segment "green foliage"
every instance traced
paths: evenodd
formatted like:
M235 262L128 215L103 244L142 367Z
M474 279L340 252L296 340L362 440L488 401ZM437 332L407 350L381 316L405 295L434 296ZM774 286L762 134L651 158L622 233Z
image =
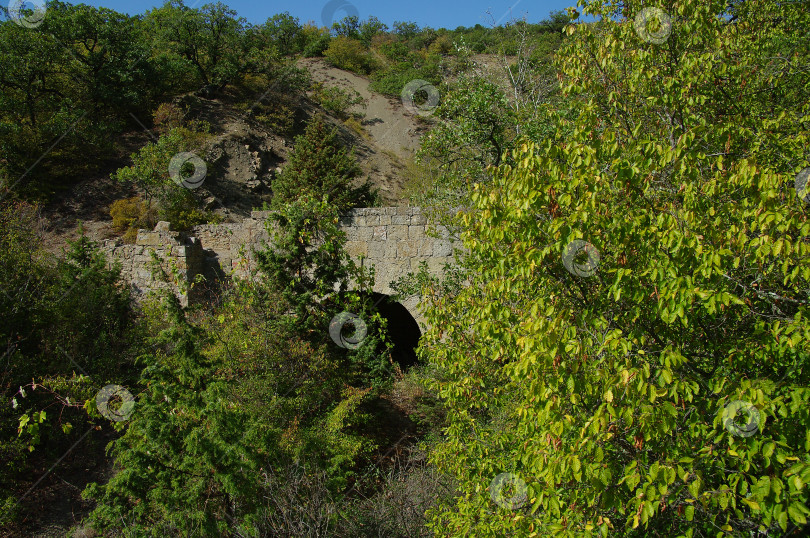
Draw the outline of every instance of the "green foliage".
M492 83L480 77L470 77L462 76L454 85L445 92L437 112L438 116L448 121L440 123L428 136L421 149L422 154L432 155L447 161L461 164L467 170L477 171L474 176L480 177L484 168L491 164L498 165L507 144L506 140L507 130L514 121L510 117L513 113L502 90Z
M359 31L359 38L366 47L370 46L371 43L375 36L388 32L388 27L376 17L372 15L360 24Z
M120 383L127 377L128 351L131 344L131 325L129 293L118 285L119 267L108 268L106 259L80 229L78 240L67 243L69 247L63 258L55 259L42 250L36 232L36 208L14 200L7 191L0 207L0 303L4 313L0 320L0 339L4 366L0 380L4 393L4 403L0 408L0 488L14 495L14 504L3 506L0 518L10 525L13 518L30 515L29 499L18 505L17 501L40 475L30 470L44 460L54 461L66 452L81 436L76 430L86 430L88 418L83 406L98 388L90 383L89 374L99 383L109 379ZM88 375L76 375L77 370Z
M340 20L332 24L332 30L336 35L357 40L360 38L360 26L358 16L349 15Z
M665 47L642 41L612 4L590 3L585 13L601 21L572 27L558 65L581 111L572 125L560 114L558 135L539 144L524 140L511 154L510 162L492 170L493 184L475 189L473 210L465 215L465 240L474 268L469 289L433 302L422 354L440 369L435 387L449 407L448 438L432 459L460 481L461 496L432 514L436 532L447 535L682 536L798 532L806 525L810 452L808 397L810 250L808 217L792 186L795 173L806 165L808 106L797 80L809 51L799 38L809 15L794 5L760 0L738 10L730 22L725 3L693 1L664 7L678 17ZM527 484L527 504L512 511L492 503L488 484L503 471L513 473ZM576 276L563 265L564 250L575 238L591 242L601 257L592 276ZM756 409L752 436L738 436L723 418L724 407L739 399ZM626 14L632 18L642 5L633 3ZM778 99L764 88L781 88Z
M151 341L158 354L144 356L145 367L140 380L145 389L138 397L134 413L124 436L115 442L112 449L119 471L103 486L93 485L85 491L84 496L96 498L99 504L90 517L96 529L117 528L124 520L134 531L169 535L195 533L222 534L237 516L249 525L258 506L259 470L262 453L247 447L271 446L275 432L248 420L246 415L228 396L228 384L210 376L213 364L201 351L207 339L203 332L189 323L173 295L167 295L165 313L170 323Z
M162 307L146 304L147 329L159 335L150 340L141 380L143 388L125 434L111 446L118 473L105 485L90 485L84 495L99 502L89 521L98 531L115 532L126 528L134 533L168 535L240 533L261 536L268 511L267 492L289 489L274 479L277 470L304 462L307 474L323 476L329 495L338 495L358 480L358 466L377 445L366 424L369 416L362 408L376 397L374 361L368 359L386 353L379 318L359 294L346 294L350 278L364 288L374 283L346 257L335 210L329 203L303 198L275 213L278 226L267 225L274 238L273 247L256 253L260 278L237 282L234 291L214 313L193 324L172 294L166 296ZM341 349L332 342L327 329L334 314L347 308L369 319L369 337L359 349Z
M340 35L331 40L323 54L327 61L336 67L361 74L367 74L371 72L373 68L373 59L360 40Z
M363 318L367 325L367 335L358 349L348 352L344 379L354 386L379 385L392 375L392 366L384 336L383 320L371 305L367 291L373 289L374 273L357 265L345 252L345 233L338 228L339 214L334 204L325 199L317 200L308 196L303 196L295 201L285 205L272 215L275 226L267 223L273 247L256 253L257 266L267 277L266 285L269 291L282 297L289 306L291 317L286 318L290 328L301 332L314 331L319 341L327 341L324 329L335 315L343 311L351 312ZM359 292L347 292L352 284Z
M334 295L336 286L339 291L347 291L352 265L342 248L346 235L337 228L338 217L336 208L326 200L319 201L307 196L303 196L279 208L279 212L272 215L279 229L267 228L271 234L273 247L255 253L259 269L268 276L268 286L271 291L282 295L287 303L293 306L295 317L294 323L303 329L315 329L329 324L325 316L326 298Z
M441 120L423 140L416 159L419 166L431 170L429 175L418 173L410 179L411 200L421 205L440 208L443 222L450 223L455 208L469 205L470 186L476 182L486 184L489 180L485 167L499 164L504 157L508 158L517 137L523 135L538 142L556 133L551 111L572 115L575 110L570 98L561 97L555 68L550 64L561 41L560 36L539 30L524 20L517 20L493 31L499 36L497 66L485 66L478 62L462 36L457 44L455 66L450 67L459 74L440 87L441 99L434 115Z
M174 128L159 137L157 141L148 143L132 156L133 166L122 168L113 174L113 178L119 181L134 183L145 192L147 205L156 200L159 219L171 222L179 231L194 225L206 222L212 217L198 209L198 202L191 189L181 186L170 177L169 167L173 158L180 153L200 151L206 138L207 125L192 125L191 128L183 127ZM185 177L186 169L180 169L181 177Z
M353 181L361 172L353 157L342 145L338 138L335 129L328 126L325 117L318 115L311 119L304 134L296 137L294 148L282 172L273 182L273 208L279 208L288 203L293 202L302 196L307 195L319 198L324 197L340 211L353 207L362 207L373 202L373 196L368 182L358 187L352 187Z
M353 117L350 117L344 120L344 124L351 129L354 133L368 141L372 140L370 135L359 121Z
M130 198L118 200L111 204L109 213L113 220L113 226L119 233L123 233L124 237L127 242L134 243L138 229L153 229L158 219L154 209L150 208L140 197L136 196Z
M14 181L15 190L29 197L46 197L71 181L54 181L54 177L74 176L93 172L99 164L99 154L110 148L111 135L121 132L123 115L141 110L156 92L151 80L156 76L151 64L136 65L148 52L138 40L134 19L107 9L84 6L72 6L56 1L48 4L48 15L38 29L23 28L9 19L0 23L0 70L4 73L0 81L0 152L3 156L3 166Z
M391 287L395 293L395 297L401 301L410 297L428 295L434 298L457 295L463 289L466 275L463 265L457 264L446 264L442 269L442 278L430 273L426 262L421 261L417 271L406 275L391 283Z
M514 130L517 117L502 90L484 77L463 75L454 83L442 88L440 103L434 114L442 119L423 139L414 164L408 170L408 190L413 202L436 208L443 223L452 225L456 208L468 205L472 184L477 182L486 183L490 180L485 167L500 161L504 153L511 147L515 135Z
M65 352L75 360L82 360L86 370L109 376L118 367L120 342L116 342L126 328L129 309L129 294L118 286L120 267L107 268L107 261L94 242L89 240L81 228L78 240L68 242L69 249L62 258L54 262L41 250L35 232L33 208L24 204L6 202L2 203L2 223L0 227L3 255L1 265L3 287L0 296L5 313L0 331L7 360L6 379L12 386L18 386L35 378L71 372L73 368Z
M144 30L151 33L155 46L164 54L168 51L173 61L194 72L197 78L197 83L219 90L253 68L252 62L257 61L257 57L250 53L255 51L249 46L249 37L245 30L245 19L235 18L237 13L220 2L206 4L199 8L188 8L182 0L173 0L160 7L149 11L143 20Z
M182 127L184 123L185 118L188 113L188 109L180 106L174 103L161 103L152 114L153 122L156 131L161 134L166 132L172 129Z
M383 69L378 70L373 73L370 88L384 95L399 98L406 85L413 80L424 80L435 85L439 85L443 71L441 55L422 52L413 52L396 49L396 45L392 44L390 49L384 49L385 53L396 59Z
M86 371L107 378L113 378L120 369L120 349L126 345L126 341L116 341L125 331L128 325L130 309L129 289L122 289L119 284L121 265L109 267L105 254L98 249L98 245L87 237L80 226L79 237L74 241L67 240L69 249L56 265L57 286L54 293L59 299L49 306L52 316L51 337L60 343L61 348L76 360L81 359Z
M283 12L267 19L260 31L264 34L274 43L280 54L287 56L303 52L306 45L306 37L303 31L298 18L290 15L289 12Z
M301 113L302 99L304 92L310 88L312 82L308 72L304 69L298 68L293 61L288 61L278 65L271 75L247 75L240 84L234 88L238 93L237 109L255 117L259 121L263 123L276 133L291 136L294 132Z
M320 104L323 108L337 117L344 120L349 117L348 110L350 107L358 105L365 105L366 101L362 97L356 90L346 90L337 86L325 86L321 83L315 83L313 91L313 99Z
M415 37L420 33L420 29L417 23L405 21L394 21L394 33L402 39L407 40L411 39Z
M323 56L331 41L329 29L323 29L313 25L307 24L302 28L303 54L304 57L318 57Z

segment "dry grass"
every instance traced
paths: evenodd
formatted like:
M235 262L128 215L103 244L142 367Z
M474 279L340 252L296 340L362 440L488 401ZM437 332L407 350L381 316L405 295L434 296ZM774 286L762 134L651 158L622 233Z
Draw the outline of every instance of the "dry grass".
M344 121L344 124L352 130L356 134L368 142L372 141L371 135L367 132L360 122L354 117L350 117Z

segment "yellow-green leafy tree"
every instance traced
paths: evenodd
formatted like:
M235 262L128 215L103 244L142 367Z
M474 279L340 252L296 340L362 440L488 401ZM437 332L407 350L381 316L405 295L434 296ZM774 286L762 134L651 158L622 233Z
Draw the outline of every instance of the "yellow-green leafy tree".
M579 2L584 14L596 23L571 24L557 63L566 96L579 101L579 115L572 121L557 117L557 135L540 143L520 142L500 167L491 168L493 182L474 191L472 208L464 217L471 285L454 295L433 296L427 316L430 326L420 352L439 369L434 386L448 407L449 425L432 461L460 482L456 501L431 511L432 525L439 536L747 536L762 530L772 536L807 533L810 468L810 321L810 208L800 172L809 166L808 11L795 2L683 0L643 5L638 2Z

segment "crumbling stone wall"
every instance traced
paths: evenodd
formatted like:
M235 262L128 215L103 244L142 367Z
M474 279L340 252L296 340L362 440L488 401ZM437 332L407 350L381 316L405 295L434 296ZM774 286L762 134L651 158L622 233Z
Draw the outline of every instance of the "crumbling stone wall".
M100 247L111 262L118 261L121 265L123 280L129 283L136 298L154 290L168 288L175 292L184 306L188 306L188 294L184 284L193 282L197 275L203 272L205 263L202 246L198 239L179 232L169 230L166 223L160 223L153 231L139 230L135 244L124 244L119 240L105 240ZM156 265L153 253L157 259Z
M211 281L232 276L243 278L256 269L253 250L263 248L271 239L265 227L269 212L253 211L250 218L238 223L196 226L187 234L169 231L166 223L160 223L155 231L139 231L135 245L125 245L118 241L105 241L102 247L109 258L121 260L124 279L131 283L134 293L139 294L169 286L179 294L183 303L188 304L188 295L181 293L183 285L193 282L199 273ZM420 263L424 261L432 273L439 273L445 264L452 261L453 247L445 227L429 225L421 209L417 207L356 208L341 216L339 227L347 233L346 251L357 262L363 257L365 266L375 265L375 292L391 294L390 282L418 269ZM167 273L174 263L177 282L168 285L156 278L149 266L153 249ZM418 318L416 304L404 304ZM432 229L439 237L427 235Z

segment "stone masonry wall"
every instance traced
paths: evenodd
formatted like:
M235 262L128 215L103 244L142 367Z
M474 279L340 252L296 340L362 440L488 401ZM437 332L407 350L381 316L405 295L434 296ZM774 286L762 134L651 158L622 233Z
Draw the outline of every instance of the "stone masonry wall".
M176 231L169 231L165 223L160 223L154 231L139 230L135 245L123 244L118 240L105 240L101 247L111 261L118 261L121 265L123 279L131 285L132 290L137 297L153 290L168 288L173 290L179 297L184 306L188 306L188 296L177 284L177 279L184 283L192 282L196 276L204 271L204 261L203 250L199 240ZM152 256L153 252L160 264L155 266ZM166 274L169 278L162 278L161 272Z
M452 260L453 249L445 227L430 227L420 207L390 207L386 208L362 208L353 210L342 217L339 223L347 235L346 252L357 261L362 255L367 259L364 263L376 266L375 283L375 292L391 294L390 282L417 270L420 263L424 261L432 273L439 273L444 265ZM426 235L429 229L433 229L439 238Z
M177 276L186 283L192 282L198 273L204 275L209 281L229 275L243 278L254 269L253 248L260 249L271 239L264 226L269 212L254 211L250 218L240 223L195 226L188 234L169 231L165 223L160 223L155 231L140 230L135 245L124 245L120 241L106 240L102 246L109 258L121 260L124 279L130 282L136 295L168 286L153 276L150 266L151 253L153 249L165 271L174 263ZM356 208L341 216L339 227L347 233L346 251L356 262L363 256L365 265L375 265L375 292L391 294L390 283L412 271L416 271L423 260L431 273L439 273L444 265L452 261L453 248L445 227L429 225L421 209L417 207ZM417 318L415 304L405 304ZM188 305L188 296L180 294L181 302ZM438 237L427 236L428 230L434 230ZM177 283L169 286L178 292Z

